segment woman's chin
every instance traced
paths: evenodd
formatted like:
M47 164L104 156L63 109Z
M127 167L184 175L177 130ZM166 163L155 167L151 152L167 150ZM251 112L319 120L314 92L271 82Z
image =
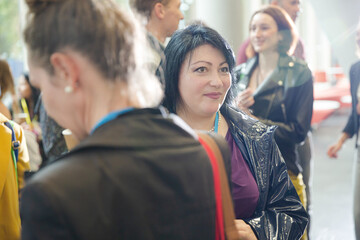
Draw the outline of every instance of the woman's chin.
M220 106L217 108L211 108L206 110L207 115L212 116L215 114L216 114L217 110L218 112L220 108Z

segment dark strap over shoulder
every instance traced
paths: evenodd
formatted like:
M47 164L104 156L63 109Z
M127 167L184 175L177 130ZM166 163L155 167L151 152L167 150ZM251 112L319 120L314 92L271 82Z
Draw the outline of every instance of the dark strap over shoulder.
M20 142L16 140L16 137L15 132L13 128L13 123L11 120L10 122L6 122L4 123L7 127L11 129L12 133L11 153L13 160L15 171L15 172L17 183L18 185L18 175L17 171L18 153L19 150L18 150L20 146Z
M12 147L13 151L14 151L15 157L16 162L18 162L18 150L20 146L20 142L16 140L16 137L15 132L11 123L9 122L5 122L5 125L9 128L11 129L12 133L12 145L11 143Z

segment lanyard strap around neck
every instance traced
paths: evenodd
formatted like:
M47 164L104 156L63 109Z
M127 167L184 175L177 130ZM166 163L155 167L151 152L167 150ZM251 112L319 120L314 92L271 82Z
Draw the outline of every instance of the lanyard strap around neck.
M214 132L217 133L218 132L219 118L219 111L216 112L214 127Z
M120 110L111 112L98 121L92 129L90 133L91 134L98 128L108 122L115 119L121 115L122 115L131 111L135 109L136 108L131 107Z

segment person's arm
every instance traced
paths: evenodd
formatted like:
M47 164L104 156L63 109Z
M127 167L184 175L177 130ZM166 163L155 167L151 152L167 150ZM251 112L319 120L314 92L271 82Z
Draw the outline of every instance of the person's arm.
M76 238L71 233L69 229L66 225L62 215L56 207L51 201L51 198L45 188L41 186L41 184L36 183L34 184L29 184L23 189L22 196L20 203L20 211L22 226L22 240L46 240L50 239L55 240L61 240L65 239L70 240Z
M256 233L259 239L299 239L302 235L307 225L309 217L302 204L301 203L294 187L287 172L286 165L282 158L278 148L274 141L271 142L269 159L270 163L269 176L269 187L267 195L264 199L266 199L264 210L257 213L252 218L244 220L253 227L252 228Z
M336 143L330 146L327 152L327 155L331 158L337 158L338 156L338 152L342 147L345 141L350 138L350 135L348 133L344 132L343 132L340 137Z
M337 158L338 156L338 152L342 147L345 141L350 138L356 133L357 129L355 129L355 121L358 120L358 113L356 112L358 105L358 101L356 97L357 90L358 90L356 86L359 86L356 83L358 77L355 72L356 70L356 66L358 65L353 65L350 70L350 90L352 97L352 110L350 115L341 135L337 142L332 145L328 148L327 155L331 158Z

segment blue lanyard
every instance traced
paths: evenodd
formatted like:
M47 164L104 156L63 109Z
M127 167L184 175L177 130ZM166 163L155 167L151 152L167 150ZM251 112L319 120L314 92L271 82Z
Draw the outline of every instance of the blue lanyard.
M115 119L119 116L131 111L135 109L133 107L129 107L121 110L111 112L104 117L98 121L92 129L90 133L91 134L93 134L94 131L102 125L110 121Z
M214 126L214 132L217 133L218 131L219 117L219 111L217 111L216 114Z

